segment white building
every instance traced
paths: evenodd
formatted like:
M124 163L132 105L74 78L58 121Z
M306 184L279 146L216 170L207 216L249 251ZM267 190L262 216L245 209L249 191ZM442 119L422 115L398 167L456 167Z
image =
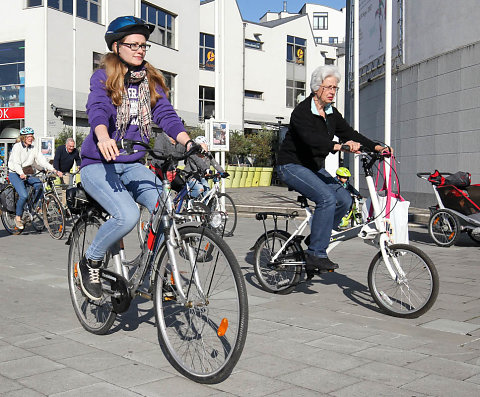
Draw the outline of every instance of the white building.
M158 26L150 39L151 46L146 59L163 72L171 89L170 100L189 128L201 125L204 119L212 116L215 108L216 58L223 60L218 71L224 83L219 95L223 105L222 114L232 129L259 128L262 123L275 125L280 116L285 125L294 106L309 93L309 77L314 68L326 62L338 63L336 47L316 43L311 20L319 9L329 8L305 4L300 13L288 17L256 23L243 20L235 0L223 0L220 5L223 10L224 37L217 33L217 40L222 45L215 48L215 0L149 0L48 0L47 8L43 6L47 0L17 0L2 3L2 23L0 27L0 140L12 136L12 132L27 124L35 129L37 137L58 135L65 127L72 127L75 108L77 130L88 132L85 105L89 90L89 79L101 56L107 49L103 38L108 22L121 15L136 15ZM335 10L328 9L330 22ZM77 18L73 17L75 5Z

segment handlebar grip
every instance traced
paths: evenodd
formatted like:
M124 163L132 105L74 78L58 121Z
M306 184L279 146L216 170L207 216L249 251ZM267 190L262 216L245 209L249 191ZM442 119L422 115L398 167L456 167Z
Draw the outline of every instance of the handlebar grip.
M350 146L346 144L342 144L341 146L341 150L350 151Z

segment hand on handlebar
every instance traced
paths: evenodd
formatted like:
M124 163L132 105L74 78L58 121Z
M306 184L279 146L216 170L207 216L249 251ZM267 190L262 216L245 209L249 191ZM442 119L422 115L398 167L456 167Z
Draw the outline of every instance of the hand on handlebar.
M117 159L115 158L120 155L117 145L117 143L114 139L108 138L106 139L102 139L98 141L97 145L103 157L108 161Z

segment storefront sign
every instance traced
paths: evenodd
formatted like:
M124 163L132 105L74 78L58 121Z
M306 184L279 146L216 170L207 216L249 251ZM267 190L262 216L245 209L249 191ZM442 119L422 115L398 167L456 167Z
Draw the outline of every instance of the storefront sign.
M8 108L0 108L0 120L4 120L23 119L25 116L24 107L10 107Z

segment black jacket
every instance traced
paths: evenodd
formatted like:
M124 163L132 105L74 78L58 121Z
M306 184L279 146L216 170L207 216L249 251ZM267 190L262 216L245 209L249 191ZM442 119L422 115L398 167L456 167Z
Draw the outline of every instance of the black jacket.
M322 116L316 115L311 112L311 103L313 95L312 94L297 105L291 115L289 129L280 147L278 159L278 164L282 165L290 163L299 164L314 171L324 168L326 157L333 149L335 143L333 139L335 135L343 142L350 140L358 142L370 149L374 150L376 144L353 129L346 121L336 108L332 106L333 114L326 114L326 121Z
M66 149L66 145L60 145L56 150L54 158L54 165L53 163L55 169L60 171L63 173L69 172L73 165L74 161L76 162L77 166L81 166L81 161L79 152L76 147L70 154Z

